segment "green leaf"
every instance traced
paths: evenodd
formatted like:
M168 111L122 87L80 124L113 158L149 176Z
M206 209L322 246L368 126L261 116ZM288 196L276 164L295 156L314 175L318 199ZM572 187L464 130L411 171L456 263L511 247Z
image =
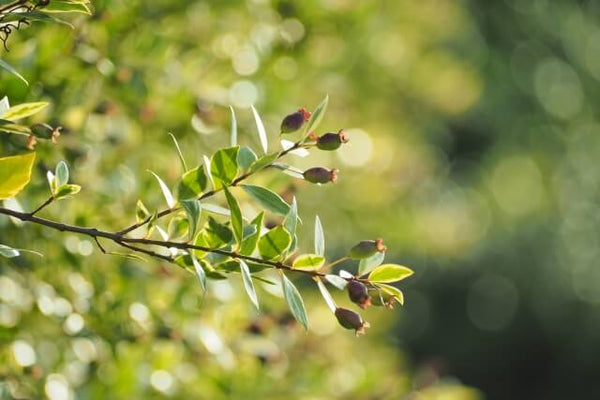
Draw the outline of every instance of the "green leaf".
M256 292L253 284L251 275L248 266L244 260L240 259L238 260L242 276L245 289L250 299L257 309L259 309L259 305Z
M266 132L262 120L254 106L252 105L251 107L255 121L260 142L262 148L265 155L268 151L268 144Z
M404 297L403 292L399 289L393 286L384 284L377 284L375 285L381 289L381 290L394 297L395 297L399 304L404 305Z
M230 210L220 206L208 203L201 203L201 208L206 211L211 213L226 216L230 216Z
M246 170L254 163L255 163L258 157L257 156L252 149L246 146L241 146L238 155L238 163L242 170Z
M31 152L23 155L13 156L0 158L0 199L6 199L14 196L18 193L29 183L33 165L35 158L35 153Z
M2 116L10 107L10 103L7 96L5 96L1 99L0 100L0 116Z
M237 128L237 122L235 112L232 106L229 106L231 115L230 137L230 146L233 147L237 145L237 135L238 137Z
M193 253L191 254L190 254L192 262L202 290L204 293L206 290L206 273Z
M285 215L289 212L290 207L281 197L269 189L259 186L244 184L245 185L240 185L244 190L256 200L264 207L270 211L281 215Z
M60 186L56 189L56 191L53 197L57 200L79 193L81 189L81 186L74 184L65 184Z
M3 114L0 118L10 121L16 121L28 117L37 113L45 108L50 104L47 102L34 102L30 103L25 103L12 107Z
M184 173L178 185L178 199L183 200L197 197L207 188L207 178L204 167L201 165L193 169Z
M285 217L283 225L293 237L296 232L298 218L297 201L294 195L291 206L288 212Z
M211 174L217 186L225 186L231 183L235 178L237 176L238 170L237 156L239 151L239 146L218 150L212 157L210 165Z
M273 154L268 154L261 157L254 162L250 167L249 172L254 173L270 165L276 160L279 158L279 153L271 153Z
M151 171L148 171L154 175L160 186L161 190L169 208L173 208L175 205L175 201L171 192L167 185L164 182L158 175Z
M6 258L12 258L16 257L20 255L20 252L16 249L15 249L3 244L0 244L0 255Z
M305 270L318 270L323 266L326 261L324 257L316 254L304 254L297 257L294 261L292 265L294 269Z
M189 234L190 239L194 238L196 234L199 220L201 212L201 205L199 200L195 199L189 199L187 200L183 200L180 202L182 207L185 211L188 217L189 225L190 225Z
M57 188L68 183L69 176L69 172L67 164L63 161L60 161L57 166L55 170L55 176Z
M344 290L347 284L347 280L339 276L331 274L327 274L324 278L331 284L337 288L341 290Z
M387 283L396 282L404 279L410 276L414 273L411 269L404 266L393 264L385 264L378 267L372 271L369 275L368 280L372 282L381 283Z
M289 248L292 239L291 236L283 226L277 226L264 235L259 239L258 246L259 252L264 259L271 260L279 257Z
M168 234L166 240L169 238L174 239L178 239L182 238L190 232L190 223L188 219L182 215L178 215L170 220L167 228Z
M231 214L231 222L234 236L238 245L241 245L243 238L243 223L241 210L238 202L235 198L225 186L224 190L226 198Z
M370 272L382 263L385 257L385 252L376 252L375 254L367 258L361 259L359 263L359 267L358 271L360 276L364 275Z
M306 126L305 133L308 134L316 129L320 123L324 115L327 108L328 102L328 96L326 96L322 101L316 108L312 114Z
M0 60L0 68L1 68L7 71L11 74L15 76L25 83L27 85L29 85L28 81L15 69L9 64L1 59Z
M173 141L177 151L182 167L182 168L184 172L188 170L185 160L180 147L177 140L173 134L172 133L168 133L171 137Z
M212 187L215 188L216 188L215 183L211 174L211 164L210 160L207 156L203 155L202 157L203 159L203 163L205 167L205 171L207 176L210 181Z
M308 328L308 320L303 300L300 294L297 289L291 281L282 273L282 286L284 294L285 299L292 314L299 323L307 330Z
M314 243L315 253L318 255L324 256L325 250L325 239L321 222L317 214L315 218L315 226Z
M80 13L88 15L91 15L91 12L89 8L86 4L79 2L64 2L53 0L48 3L48 5L43 8L43 12L48 13Z
M31 129L27 126L22 125L14 123L10 121L0 119L0 132L4 132L28 136L32 133Z
M136 204L136 221L139 223L145 220L150 216L150 213L146 207L140 199L139 198Z
M262 224L263 224L264 212L260 212L251 222L251 226L255 227L254 232L244 237L240 250L240 254L245 255L252 255L255 250L260 236Z
M205 234L206 242L210 248L219 248L224 246L230 242L233 238L233 235L230 229L226 226L217 222L214 218L210 217L208 219L208 225L205 229Z

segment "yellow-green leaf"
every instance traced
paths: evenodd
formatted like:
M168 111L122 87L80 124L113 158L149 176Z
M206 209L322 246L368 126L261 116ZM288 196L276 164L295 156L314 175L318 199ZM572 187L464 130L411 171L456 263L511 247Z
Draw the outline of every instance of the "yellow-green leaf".
M35 153L31 152L23 155L0 158L0 199L6 199L14 196L18 193L29 183L32 169L35 158Z
M28 117L37 113L45 108L50 104L47 102L34 102L30 103L25 103L14 106L7 110L0 118L10 121L14 121Z
M385 264L378 267L372 271L369 275L368 280L372 282L383 283L387 283L396 282L404 279L410 276L414 273L411 269L404 266L393 264Z
M323 266L325 262L325 257L315 254L304 254L299 256L294 260L293 265L293 269L306 270L317 270Z

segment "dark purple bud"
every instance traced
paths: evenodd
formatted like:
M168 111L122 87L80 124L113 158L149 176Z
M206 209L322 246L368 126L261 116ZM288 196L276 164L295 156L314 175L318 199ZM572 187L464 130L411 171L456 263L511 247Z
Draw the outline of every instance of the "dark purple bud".
M371 305L370 297L366 286L362 282L355 280L351 280L353 281L348 282L347 287L348 293L350 300L364 309Z
M357 313L351 310L343 308L337 308L335 311L335 315L340 325L347 329L355 330L356 336L358 336L365 333L366 328L370 327L370 324L367 322L362 320L361 316Z
M351 249L349 253L349 257L355 259L362 259L367 258L373 255L377 252L384 252L388 249L383 243L383 239L377 239L375 240L365 240L360 242Z
M338 149L343 143L347 143L348 139L343 130L338 131L340 132L335 133L333 132L327 133L317 138L317 148L328 151L332 151Z
M338 169L331 169L331 170L321 167L315 167L304 171L303 175L304 179L312 183L320 183L322 184L330 182L336 182L338 175Z
M311 116L310 112L303 108L298 110L298 111L288 115L284 118L281 124L281 133L289 133L297 131Z

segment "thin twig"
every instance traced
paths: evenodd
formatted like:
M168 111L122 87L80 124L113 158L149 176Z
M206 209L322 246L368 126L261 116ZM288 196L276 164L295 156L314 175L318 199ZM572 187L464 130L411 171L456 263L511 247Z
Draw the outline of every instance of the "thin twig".
M33 211L29 214L33 216L34 215L53 202L55 198L54 197L52 194L46 201Z

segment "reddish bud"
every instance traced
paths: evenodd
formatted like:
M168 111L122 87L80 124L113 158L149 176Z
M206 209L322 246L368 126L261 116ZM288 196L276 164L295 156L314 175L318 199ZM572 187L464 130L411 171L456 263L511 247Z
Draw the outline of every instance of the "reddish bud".
M347 329L355 330L356 336L358 336L365 333L366 328L370 327L370 324L367 322L362 320L361 316L357 313L351 310L343 308L337 308L335 311L335 315L340 325Z
M383 239L378 239L374 240L366 240L362 241L357 244L350 250L349 255L350 258L358 259L362 259L367 258L373 255L377 252L384 252L388 249L383 243Z
M338 149L343 143L347 143L348 139L343 130L338 131L340 132L335 133L333 132L327 133L323 135L317 139L317 147L322 150L330 151Z
M351 301L355 303L364 309L370 306L371 302L369 294L366 286L362 282L355 280L351 280L347 285L348 294Z
M321 167L315 167L304 171L303 175L304 179L312 183L318 183L322 184L330 182L335 182L338 177L338 169L331 169L331 170Z
M281 133L289 133L297 131L310 117L310 112L303 108L298 110L298 111L288 115L284 118L281 124Z

